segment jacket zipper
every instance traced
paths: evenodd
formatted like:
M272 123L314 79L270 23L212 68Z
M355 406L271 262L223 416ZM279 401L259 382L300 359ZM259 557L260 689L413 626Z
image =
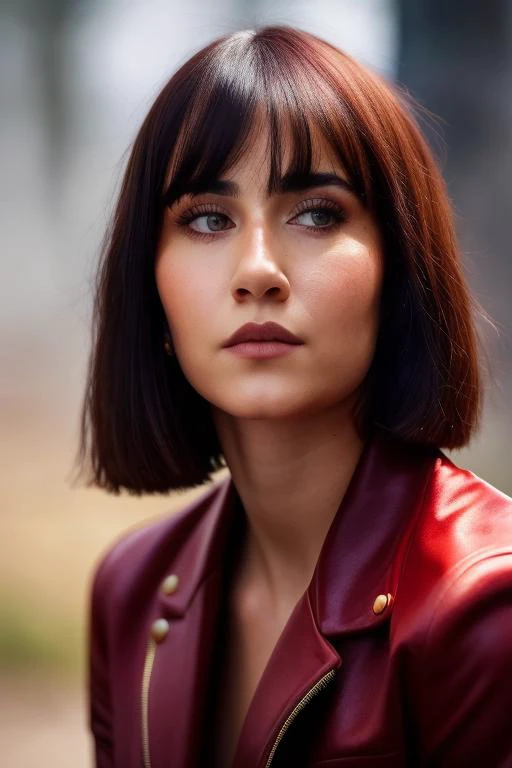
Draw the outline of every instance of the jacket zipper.
M150 683L157 645L154 639L150 638L147 648L143 672L141 695L142 739L144 768L151 768L151 761L149 745L148 711ZM264 768L270 768L277 748L296 716L302 711L315 695L325 688L334 677L336 673L335 669L331 669L328 673L321 678L301 699L284 722L277 735Z
M291 724L296 717L306 706L317 693L328 685L331 680L336 676L336 669L331 669L328 673L321 678L303 697L294 708L281 727L277 735L264 768L269 768L273 760L277 748Z
M149 714L149 692L151 677L155 656L157 644L153 638L151 637L148 643L143 671L141 694L141 715L143 758L144 768L151 768L151 762L149 744L149 726L148 722Z

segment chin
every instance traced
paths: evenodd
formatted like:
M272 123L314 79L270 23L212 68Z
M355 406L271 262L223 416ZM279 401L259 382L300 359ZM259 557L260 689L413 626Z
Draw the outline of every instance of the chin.
M244 419L279 419L297 415L302 411L295 406L282 398L270 397L266 400L265 398L250 398L242 399L238 398L230 399L224 397L210 401L213 406L221 410L235 418Z
M321 398L305 399L303 394L282 393L276 396L274 392L266 396L260 393L259 397L236 397L230 398L225 396L216 398L207 398L213 406L237 419L256 420L276 420L300 418L310 416L334 405L340 400L333 402L329 399Z
M203 376L191 377L188 381L213 407L235 418L251 420L274 420L306 417L339 407L351 399L358 382L346 381L340 388L338 380L331 382L326 386L326 382L307 380L303 377L299 380L292 381L277 377L257 381L253 376L246 378L233 377L228 380L224 377L216 381Z

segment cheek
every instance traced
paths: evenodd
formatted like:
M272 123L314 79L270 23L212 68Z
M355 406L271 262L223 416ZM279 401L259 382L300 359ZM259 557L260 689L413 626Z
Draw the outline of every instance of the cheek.
M173 338L176 347L185 347L189 339L193 342L194 335L204 332L205 320L214 316L217 289L215 276L202 265L198 268L194 268L194 264L181 258L179 263L175 263L164 255L157 263L155 275L159 296L167 318Z
M315 315L325 327L325 337L332 336L332 330L336 329L336 335L349 342L352 334L361 335L375 335L378 322L382 276L382 262L379 249L364 248L355 241L351 243L344 243L342 253L335 249L331 251L321 269L310 272L307 283L307 295L310 313Z

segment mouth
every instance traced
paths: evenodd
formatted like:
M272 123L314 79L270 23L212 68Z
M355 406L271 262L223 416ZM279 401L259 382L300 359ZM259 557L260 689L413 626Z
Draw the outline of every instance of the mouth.
M301 345L272 340L273 341L254 341L242 342L238 344L232 345L227 348L228 351L242 358L267 359L278 357L289 354L298 348Z
M295 346L303 344L303 340L284 327L274 322L267 322L260 324L251 322L246 324L241 327L224 342L223 347L229 348L242 345L256 345L260 348L273 344L277 350L279 346Z
M252 323L245 324L229 337L223 346L238 357L256 359L269 359L289 354L299 346L303 345L304 341L283 326L273 322L266 322L262 324Z

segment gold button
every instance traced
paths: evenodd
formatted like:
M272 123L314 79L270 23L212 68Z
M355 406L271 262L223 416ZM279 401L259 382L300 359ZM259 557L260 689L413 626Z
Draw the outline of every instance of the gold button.
M373 604L373 611L376 615L383 613L390 604L392 597L390 593L386 594L381 594L376 597Z
M174 593L177 589L179 582L179 577L175 574L169 574L164 580L161 587L164 594L169 595Z
M170 626L168 621L164 618L160 618L155 620L153 624L151 629L151 633L153 638L157 643L161 643L166 637L169 631Z

